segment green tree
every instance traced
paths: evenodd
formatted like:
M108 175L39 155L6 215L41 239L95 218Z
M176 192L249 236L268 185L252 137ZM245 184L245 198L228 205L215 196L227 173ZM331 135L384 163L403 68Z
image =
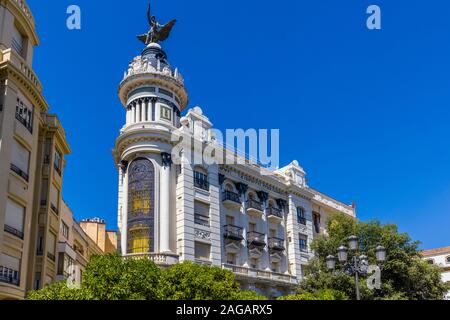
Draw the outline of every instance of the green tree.
M87 298L86 292L82 289L74 289L68 288L66 281L62 281L47 285L44 289L30 292L27 298L29 300L86 300Z
M277 300L318 300L322 301L327 300L349 300L348 296L344 293L340 291L329 289L323 289L325 290L321 290L314 292L305 292L287 296L281 297Z
M375 249L379 244L387 249L387 259L382 265L382 285L380 290L369 290L364 279L360 280L362 299L409 299L413 300L442 299L448 288L441 280L439 269L435 266L430 265L421 259L418 252L418 242L412 241L408 234L398 232L397 226L391 224L383 225L376 221L368 222L360 222L344 214L333 214L327 222L328 235L323 235L313 241L311 248L316 251L317 255L306 268L307 276L300 286L299 293L309 292L313 293L325 289L332 289L342 292L350 298L355 299L355 282L353 277L345 274L338 268L336 273L329 272L326 267L326 256L331 255L336 255L336 248L347 243L347 238L351 235L357 235L360 241L360 251L367 255L371 264L377 264L375 257Z
M230 271L215 267L211 267L203 265L199 265L191 262L182 262L184 263L174 265L163 271L160 284L160 297L165 300L255 300L263 298L254 293L246 292L242 292L238 283L235 279L234 274Z

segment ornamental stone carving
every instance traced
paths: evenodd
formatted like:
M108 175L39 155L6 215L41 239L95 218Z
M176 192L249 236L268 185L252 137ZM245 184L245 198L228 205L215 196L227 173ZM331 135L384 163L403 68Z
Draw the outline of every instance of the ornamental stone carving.
M211 232L205 231L206 230L195 229L195 236L197 239L206 240L211 240Z

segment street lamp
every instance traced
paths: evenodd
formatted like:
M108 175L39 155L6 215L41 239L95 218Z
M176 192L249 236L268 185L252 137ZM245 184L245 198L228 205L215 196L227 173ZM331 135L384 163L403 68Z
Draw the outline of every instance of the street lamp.
M358 249L358 238L355 236L350 236L348 239L348 245L350 250L355 251Z
M335 269L336 261L335 257L331 255L329 255L326 259L326 264L328 269L331 270Z
M386 249L382 246L378 246L376 249L376 258L378 262L384 262L386 259Z
M348 257L348 252L346 247L344 246L342 246L337 249L338 254L338 258L339 262L344 263L347 261Z
M348 259L348 249L344 246L340 246L337 250L338 260L342 265L344 272L350 275L355 277L355 284L356 296L357 300L361 300L359 281L359 277L367 274L369 266L369 260L368 256L364 255L359 255L358 251L359 245L357 236L350 236L348 239L348 247L353 254L349 262ZM375 250L376 258L379 263L386 261L386 249L382 246L377 246ZM336 265L336 260L334 256L330 255L326 259L326 266L330 271L335 269Z

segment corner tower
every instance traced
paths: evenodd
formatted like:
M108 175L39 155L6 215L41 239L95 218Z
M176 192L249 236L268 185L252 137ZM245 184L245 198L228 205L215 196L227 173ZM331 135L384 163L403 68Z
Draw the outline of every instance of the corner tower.
M162 26L151 17L149 9L150 32L138 37L146 46L140 55L134 58L130 64L119 87L119 98L126 112L124 125L116 142L113 154L119 172L118 223L120 235L120 251L123 256L149 256L160 265L167 265L178 261L176 242L176 214L175 209L176 177L170 156L172 150L171 135L180 125L180 115L188 104L188 95L184 85L184 80L177 68L172 67L168 61L167 55L158 42L166 40L176 20Z

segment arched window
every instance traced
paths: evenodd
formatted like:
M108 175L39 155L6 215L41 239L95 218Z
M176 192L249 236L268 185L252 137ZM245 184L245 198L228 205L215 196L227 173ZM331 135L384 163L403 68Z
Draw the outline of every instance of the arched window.
M131 163L129 167L128 184L128 244L127 253L147 253L154 252L154 227L155 171L152 162L146 159L137 159Z

